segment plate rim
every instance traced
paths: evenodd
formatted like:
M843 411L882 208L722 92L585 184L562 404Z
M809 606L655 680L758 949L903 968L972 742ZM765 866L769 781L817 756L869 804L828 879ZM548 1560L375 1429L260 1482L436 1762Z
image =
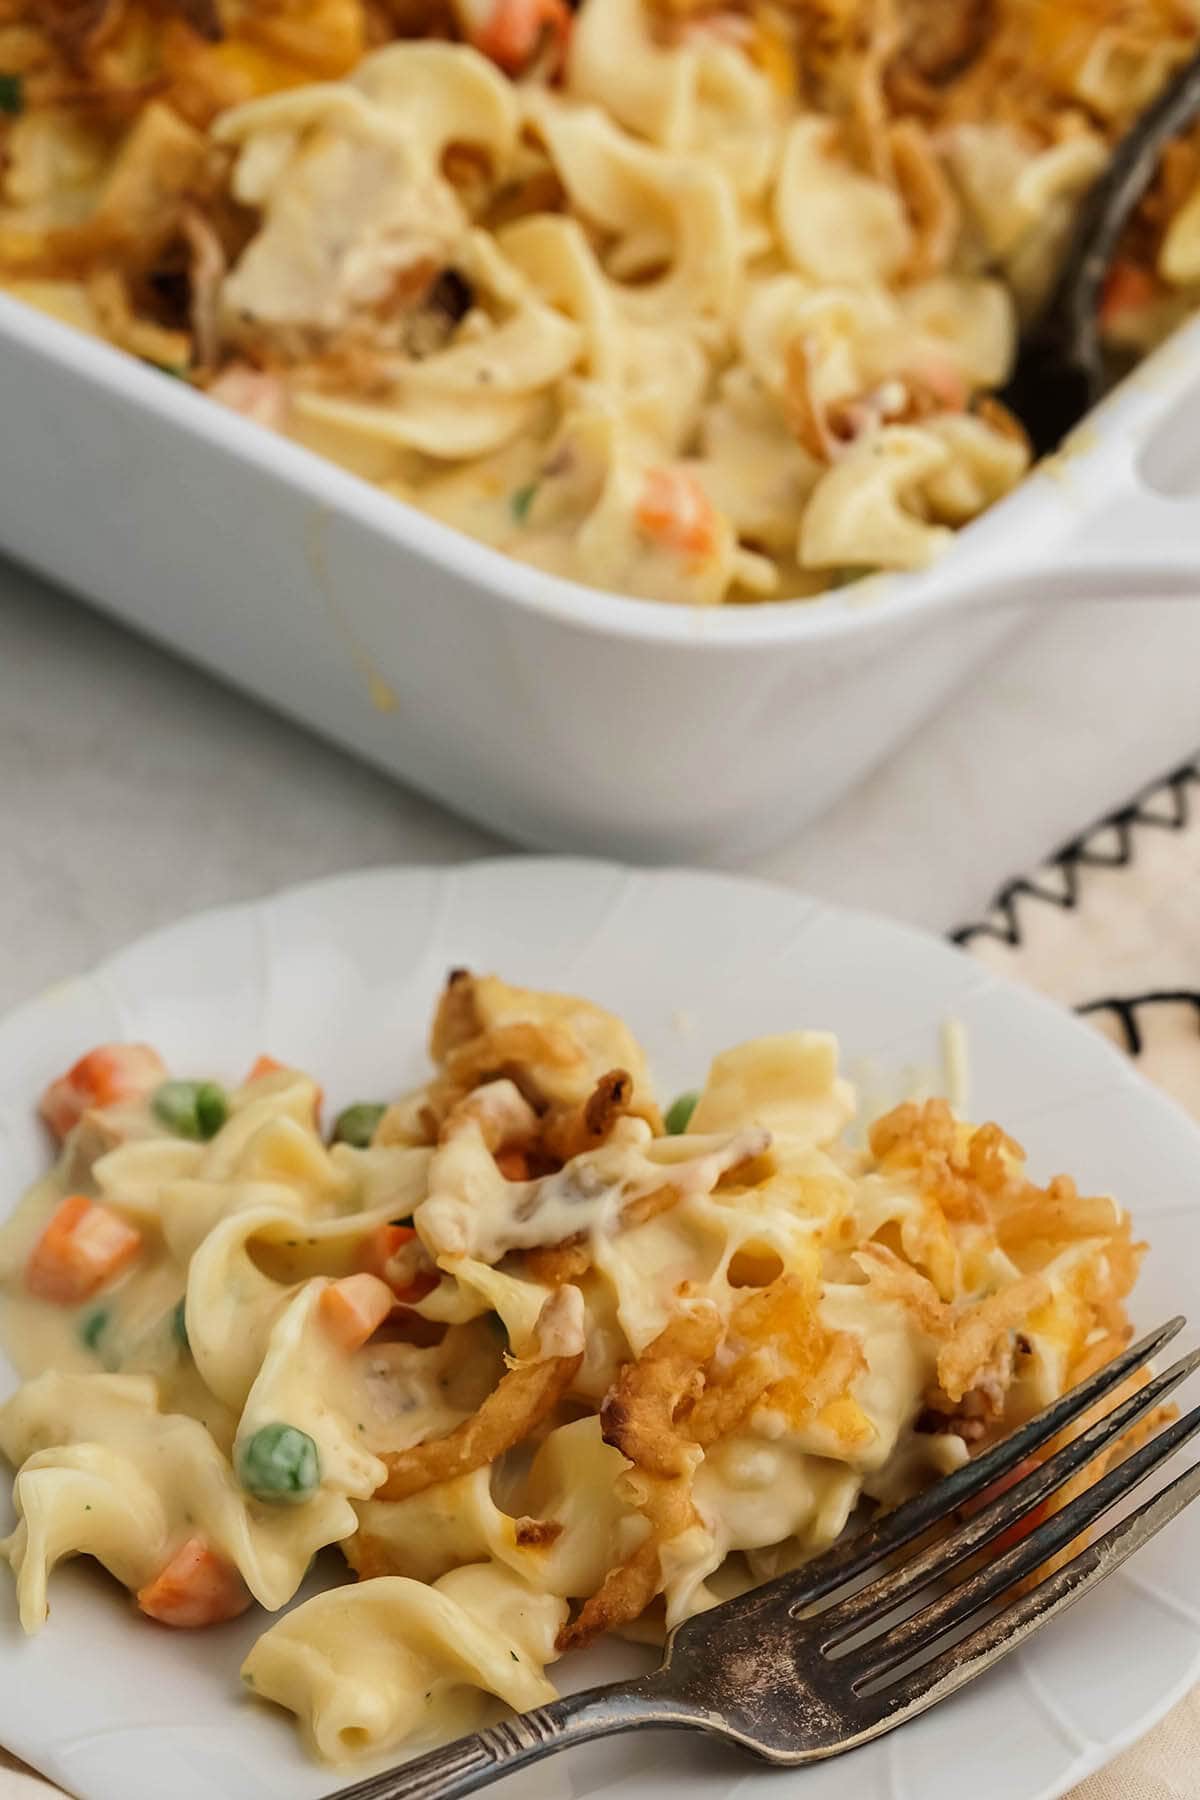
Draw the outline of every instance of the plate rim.
M682 877L718 886L755 891L786 901L813 918L830 915L887 934L897 943L913 942L958 964L978 968L985 986L1018 995L1022 1005L1076 1034L1104 1052L1115 1085L1135 1094L1140 1104L1157 1108L1193 1139L1200 1173L1200 1125L1174 1097L1152 1083L1111 1040L1084 1022L1073 1010L976 957L946 936L874 909L843 904L781 881L735 870L685 864L638 865L604 857L509 853L448 862L387 862L359 866L275 887L251 896L187 910L114 947L90 965L51 982L0 1014L0 1029L9 1031L25 1017L62 1003L75 987L110 976L113 967L128 955L147 953L182 927L239 915L252 915L274 903L297 896L316 898L334 891L431 878L485 883L499 870L538 882L567 870L605 876L636 877L652 886ZM1131 1723L1108 1737L1081 1745L1062 1774L1029 1795L1029 1800L1060 1800L1081 1782L1108 1765L1152 1730L1200 1682L1200 1639L1198 1635L1188 1668ZM5 1728L5 1748L46 1779L66 1788L58 1749L29 1742L19 1720ZM1192 1210L1200 1214L1200 1186ZM330 1771L333 1779L352 1771Z

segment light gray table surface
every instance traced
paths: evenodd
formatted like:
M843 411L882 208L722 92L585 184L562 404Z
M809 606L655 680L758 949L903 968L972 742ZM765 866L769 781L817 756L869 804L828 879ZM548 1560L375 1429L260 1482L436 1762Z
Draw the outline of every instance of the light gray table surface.
M182 664L36 578L0 563L0 940L0 1010L87 966L112 949L185 913L359 866L466 859L510 848ZM831 813L751 870L831 899L872 907L943 932L978 915L1000 885L1200 747L1200 601L1047 609L1045 620L989 667L953 704Z

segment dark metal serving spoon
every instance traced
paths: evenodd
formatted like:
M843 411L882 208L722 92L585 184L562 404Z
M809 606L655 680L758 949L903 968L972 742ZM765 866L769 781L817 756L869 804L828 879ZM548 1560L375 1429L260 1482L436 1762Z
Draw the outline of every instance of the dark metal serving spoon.
M1119 237L1154 176L1165 145L1200 117L1200 50L1177 73L1116 146L1106 170L1082 202L1063 264L1047 303L1022 336L1013 375L1000 396L1023 423L1039 455L1051 451L1101 397L1105 382L1098 313L1104 281Z

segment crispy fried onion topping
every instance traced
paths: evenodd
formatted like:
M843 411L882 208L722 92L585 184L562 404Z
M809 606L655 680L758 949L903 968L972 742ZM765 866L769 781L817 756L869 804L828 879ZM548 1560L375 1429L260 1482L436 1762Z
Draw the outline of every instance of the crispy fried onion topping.
M942 1302L931 1282L884 1245L872 1241L853 1257L880 1296L898 1301L912 1314L926 1334L941 1341L936 1362L939 1392L954 1405L983 1384L995 1391L998 1382L1006 1389L1011 1375L1011 1349L1014 1333L1049 1296L1049 1284L1042 1274L1030 1274L981 1299L953 1304ZM997 1416L1002 1407L1002 1397L990 1410Z
M564 1285L549 1296L541 1309L528 1355L514 1362L475 1414L445 1436L382 1457L389 1473L374 1497L383 1500L402 1500L437 1484L452 1480L492 1462L529 1436L563 1398L582 1362L584 1346L584 1305L579 1289Z
M676 1416L697 1400L704 1386L704 1370L723 1340L725 1324L713 1303L699 1300L676 1313L638 1359L624 1366L600 1410L604 1439L631 1460L639 1509L647 1520L648 1532L630 1556L608 1571L600 1587L559 1634L558 1647L562 1651L583 1646L614 1627L639 1617L659 1590L662 1582L661 1547L692 1525L696 1515L691 1498L692 1474L702 1454Z
M715 1306L704 1301L676 1314L640 1358L623 1366L600 1411L603 1440L622 1452L642 1473L671 1480L685 1474L692 1460L690 1438L675 1426L678 1415L698 1400L705 1386L705 1368L722 1342L725 1327Z
M783 1411L793 1423L814 1417L845 1394L866 1365L861 1344L853 1334L829 1330L817 1317L817 1289L787 1276L738 1304L727 1327L715 1306L705 1299L683 1306L636 1360L626 1364L600 1407L603 1438L631 1461L630 1484L648 1526L647 1534L624 1562L614 1567L558 1638L559 1649L576 1648L640 1615L663 1586L662 1549L697 1520L691 1494L694 1473L706 1448L736 1428L755 1404Z

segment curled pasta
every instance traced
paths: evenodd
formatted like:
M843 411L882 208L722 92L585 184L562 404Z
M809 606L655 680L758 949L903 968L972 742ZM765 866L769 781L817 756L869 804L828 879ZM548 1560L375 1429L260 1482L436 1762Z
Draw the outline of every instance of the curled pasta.
M91 1558L133 1593L142 1614L182 1630L288 1605L320 1549L339 1544L359 1583L319 1594L264 1631L244 1667L253 1692L292 1711L319 1756L342 1761L470 1727L493 1698L522 1708L549 1699L548 1661L613 1629L652 1640L702 1608L813 1555L840 1535L860 1497L891 1506L1001 1435L1127 1341L1124 1303L1141 1259L1128 1217L1106 1196L1082 1196L1063 1175L1038 1188L1000 1127L968 1125L939 1100L903 1102L850 1140L856 1101L828 1035L797 1030L719 1053L693 1105L672 1108L665 1130L638 1043L618 1018L576 998L539 994L458 970L446 985L431 1032L431 1079L391 1108L366 1100L342 1112L329 1144L319 1134L314 1083L268 1064L237 1089L171 1078L148 1046L100 1046L50 1086L42 1111L66 1124L61 1158L0 1234L0 1276L15 1318L49 1354L0 1412L0 1449L15 1469L16 1526L2 1545L25 1631L41 1628L52 1571L67 1557ZM833 454L813 488L852 474L850 514L872 488L859 463L881 443L899 448L890 498L921 529L968 511L1012 478L1026 451L997 409L872 430ZM764 371L808 291L782 275L755 320Z
M491 1693L521 1711L556 1697L542 1670L554 1653L554 1639L567 1607L553 1596L535 1593L509 1572L496 1566L472 1566L451 1571L429 1586L401 1577L381 1577L316 1596L295 1610L260 1638L243 1665L243 1677L256 1693L296 1713L311 1747L323 1758L336 1761L377 1754L404 1740L436 1737L472 1723L472 1700Z
M948 461L949 449L932 434L915 427L892 426L868 436L852 448L816 483L800 529L800 559L806 566L841 567L864 563L886 569L910 569L925 566L948 539L948 527L928 523L917 510L916 499L920 484Z
M836 154L836 131L829 123L816 119L800 119L790 127L785 141L775 195L776 218L781 242L791 264L811 278L826 282L875 281L897 273L911 253L911 235L901 201L894 190L874 178L860 174Z
M53 1564L68 1554L104 1552L105 1565L130 1587L146 1581L194 1527L238 1569L255 1600L275 1611L294 1595L316 1550L351 1536L358 1522L346 1496L322 1487L301 1507L265 1508L248 1501L225 1457L198 1419L158 1412L155 1384L149 1377L47 1374L26 1385L0 1412L0 1449L17 1466L36 1454L28 1490L34 1514L5 1541L4 1552L15 1573L24 1629L35 1630L45 1619L45 1584ZM87 1507L96 1503L86 1488L98 1485L109 1494L95 1528ZM16 1500L24 1502L19 1475Z
M0 116L0 285L20 299L178 374L260 427L280 432L445 524L554 575L631 597L694 606L817 597L862 572L917 568L1004 491L1017 454L996 450L982 476L980 435L952 423L1006 385L1019 329L1047 293L1078 203L1128 126L1190 52L1199 28L1185 6L1152 0L1095 0L1086 32L1050 0L901 6L830 0L717 6L680 0L452 0L433 10L381 0L326 0L302 10L224 5L217 43L145 0L119 28L93 28L77 5L65 23L25 0L9 52L17 104ZM1182 320L1200 284L1194 205L1196 141L1175 141L1123 247L1100 327L1114 350L1139 354ZM932 422L947 471L916 483L917 509L884 494L880 529L849 548L835 523L852 480L832 468L858 440ZM891 470L917 454L888 440L877 459Z

